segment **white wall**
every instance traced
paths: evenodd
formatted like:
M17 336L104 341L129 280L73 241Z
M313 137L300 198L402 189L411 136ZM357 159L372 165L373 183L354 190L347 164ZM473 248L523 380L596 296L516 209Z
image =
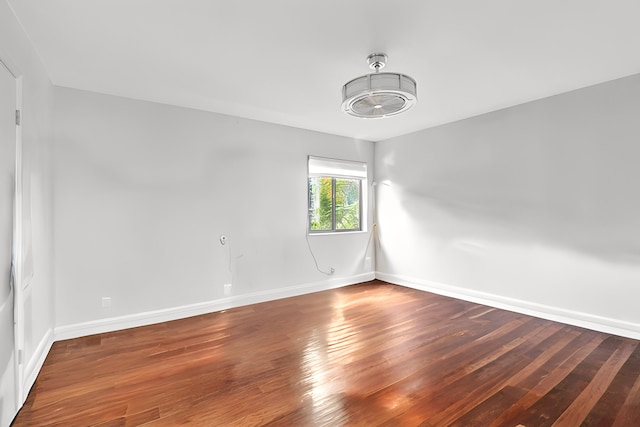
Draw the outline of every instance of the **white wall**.
M25 368L24 389L28 391L52 342L52 330L54 322L52 256L52 232L50 163L52 91L52 86L38 57L8 5L5 1L0 1L0 60L6 63L22 79L22 133L23 155L23 203L24 275L23 279L24 291L24 360Z
M376 145L376 180L385 184L378 186L379 224L383 251L378 258L378 278L493 304L640 338L640 180L640 74L618 80L381 142Z
M177 313L174 309L185 306L207 310L315 290L374 278L372 268L364 263L368 233L309 237L322 269L336 268L334 276L319 274L305 242L307 202L307 155L367 161L373 177L373 143L217 114L63 88L55 88L55 225L57 336L65 337L149 322L160 310L158 320L196 312L187 310ZM232 283L232 299L225 299L223 284ZM112 307L102 308L101 297L111 297ZM219 235L226 234L231 244L222 247Z

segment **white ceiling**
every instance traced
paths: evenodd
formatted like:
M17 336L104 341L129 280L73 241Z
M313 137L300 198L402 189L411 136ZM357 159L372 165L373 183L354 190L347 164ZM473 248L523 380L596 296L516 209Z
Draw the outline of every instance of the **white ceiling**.
M348 0L7 0L36 48L54 85L58 85L222 113L368 140L380 140L640 72L640 0L408 0L404 1ZM418 105L403 115L375 120L351 118L340 111L342 85L353 78L370 72L365 61L368 53L383 52L390 56L386 70L408 74L418 81Z

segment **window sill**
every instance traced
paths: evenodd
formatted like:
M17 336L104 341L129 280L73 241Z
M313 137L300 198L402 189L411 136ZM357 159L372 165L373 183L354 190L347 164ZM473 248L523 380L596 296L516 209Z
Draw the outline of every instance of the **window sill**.
M309 233L307 230L307 235L310 236L328 236L345 235L362 234L366 234L368 230L359 230L357 231L353 231L333 232L329 232Z

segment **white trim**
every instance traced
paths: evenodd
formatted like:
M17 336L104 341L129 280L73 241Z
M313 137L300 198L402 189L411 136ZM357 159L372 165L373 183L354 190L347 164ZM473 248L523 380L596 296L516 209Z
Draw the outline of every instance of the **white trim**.
M54 342L53 335L53 329L48 329L38 345L32 356L26 365L25 370L25 377L23 387L23 394L21 397L20 406L22 406L27 397L30 390L34 384L39 373L43 366L47 356Z
M102 333L179 319L228 309L236 307L327 290L372 280L375 278L374 272L370 272L341 278L337 278L316 282L271 290L260 291L242 295L228 297L210 301L146 312L127 315L56 327L54 333L55 341Z
M22 130L24 125L23 96L23 79L22 75L16 75L16 110L20 112L20 124L16 124L16 142L15 197L15 216L16 214L14 235L15 241L16 259L15 298L14 313L15 325L15 347L16 355L24 354L24 310L23 265L23 169L23 151ZM25 369L23 357L17 357L17 389L18 405L20 408L25 401L21 398L26 395L23 385L25 373Z
M364 234L368 233L368 231L364 229L363 230L359 230L339 231L329 231L323 232L325 231L313 232L308 232L309 237L310 236L326 236L347 235L360 234Z
M445 284L432 281L399 275L380 272L376 272L375 278L391 283L455 298L550 320L634 339L640 339L640 324L566 309L558 307L535 303L522 300Z

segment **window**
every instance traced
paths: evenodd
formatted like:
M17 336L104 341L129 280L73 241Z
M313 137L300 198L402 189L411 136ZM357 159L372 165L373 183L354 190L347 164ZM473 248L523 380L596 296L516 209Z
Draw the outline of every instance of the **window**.
M313 157L309 156L308 171L308 228L310 233L318 233L356 231L360 231L364 228L362 222L363 214L363 181L366 182L367 168L365 163Z

